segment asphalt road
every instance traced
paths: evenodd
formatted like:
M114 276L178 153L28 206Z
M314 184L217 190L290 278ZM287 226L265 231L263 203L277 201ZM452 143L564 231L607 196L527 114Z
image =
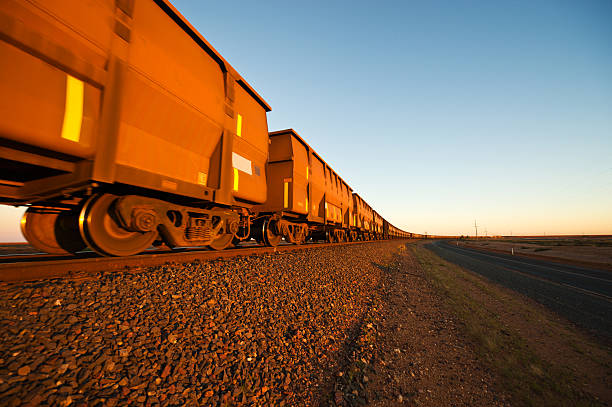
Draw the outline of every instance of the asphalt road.
M612 340L612 273L608 271L591 269L527 258L489 252L485 252L457 246L448 241L436 241L425 246L444 259L481 275L494 282L514 290L531 298L544 305L578 325L607 340Z

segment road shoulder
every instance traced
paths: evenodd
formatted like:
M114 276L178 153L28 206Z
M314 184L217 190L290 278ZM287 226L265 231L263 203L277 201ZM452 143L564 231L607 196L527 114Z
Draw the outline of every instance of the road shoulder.
M359 329L355 334L345 360L333 374L330 398L321 404L343 406L367 405L372 406L396 406L401 404L427 406L502 406L509 405L508 397L500 390L499 377L486 368L478 358L472 343L466 340L462 332L461 322L449 313L442 299L432 288L421 269L405 244L401 244L392 259L384 264L375 265L383 272L381 282L373 293L369 310L363 317Z
M611 369L612 359L610 349L580 331L576 327L529 298L493 283L480 276L446 261L419 245L411 245L411 249L428 281L445 301L448 310L461 321L466 335L475 345L481 360L503 378L504 389L511 394L513 404L526 405L597 405L612 403Z

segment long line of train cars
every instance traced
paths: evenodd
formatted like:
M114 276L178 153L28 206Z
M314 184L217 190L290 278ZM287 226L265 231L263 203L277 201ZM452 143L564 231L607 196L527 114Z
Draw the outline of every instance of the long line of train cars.
M136 254L151 246L164 244L170 247L205 246L218 250L251 239L273 246L284 240L298 245L312 239L333 242L408 237L413 235L394 227L368 205L293 129L268 133L266 113L271 110L267 103L167 0L96 0L68 2L59 0L3 0L0 9L0 204L29 206L21 221L22 232L31 245L48 253L72 253L88 248L103 255L124 256Z

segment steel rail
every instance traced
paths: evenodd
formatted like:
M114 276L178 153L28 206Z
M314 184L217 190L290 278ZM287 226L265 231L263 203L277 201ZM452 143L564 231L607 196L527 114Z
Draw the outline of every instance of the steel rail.
M128 271L133 268L160 266L169 263L184 263L196 261L207 261L224 258L277 253L327 247L336 247L360 244L390 242L394 240L375 240L371 241L365 241L338 243L311 243L299 245L286 244L275 247L260 246L242 247L218 251L208 250L186 250L158 253L150 253L146 252L138 255L127 257L77 257L69 259L33 261L5 263L0 264L0 282L4 283L15 282L34 281L57 278L77 278L91 276L99 272ZM405 238L397 241L406 242Z

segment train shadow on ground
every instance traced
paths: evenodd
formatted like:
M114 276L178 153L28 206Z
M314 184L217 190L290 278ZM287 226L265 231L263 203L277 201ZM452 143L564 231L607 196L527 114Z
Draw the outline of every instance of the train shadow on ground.
M372 290L373 295L365 301L363 310L360 314L358 320L352 326L347 329L347 337L336 354L332 365L336 368L323 372L321 384L318 396L314 397L316 401L314 405L322 406L337 405L334 399L335 393L343 387L346 387L346 374L340 375L340 373L347 373L356 361L352 356L354 351L359 348L358 341L365 331L366 325L373 315L373 307L384 310L388 308L388 301L393 293L389 290L391 274L398 271L391 266L397 264L400 255L395 252L387 265L371 262L371 266L375 267L381 271L377 282ZM353 405L359 405L368 401L362 400L362 402L355 401L342 404ZM383 321L375 321L378 324Z

